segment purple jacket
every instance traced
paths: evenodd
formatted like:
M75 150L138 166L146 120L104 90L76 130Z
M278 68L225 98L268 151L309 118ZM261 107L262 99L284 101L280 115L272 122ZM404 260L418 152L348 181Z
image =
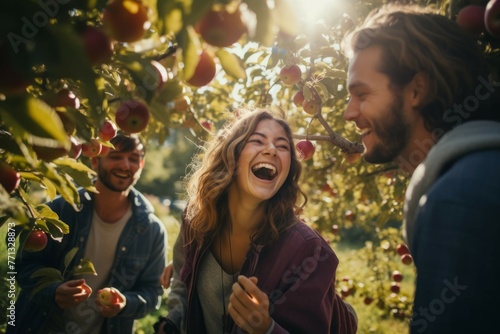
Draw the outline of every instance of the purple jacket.
M258 279L258 287L270 297L270 314L275 323L272 333L312 333L316 334L327 333L355 333L357 328L357 319L351 307L343 302L335 292L335 274L339 261L335 254L329 245L318 233L301 221L297 222L283 233L276 242L269 246L253 245L239 274L249 277L255 275ZM184 247L185 261L180 271L180 279L185 285L187 289L187 333L205 333L202 311L196 291L196 283L200 260L210 245L210 240L206 241L200 249L195 241ZM243 333L242 329L238 328L231 323L232 333ZM183 233L184 239L187 234L188 224L184 223Z

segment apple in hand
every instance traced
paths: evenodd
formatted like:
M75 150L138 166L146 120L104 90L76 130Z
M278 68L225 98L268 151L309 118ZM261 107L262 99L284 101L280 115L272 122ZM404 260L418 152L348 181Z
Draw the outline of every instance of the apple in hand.
M40 230L32 230L28 236L25 242L24 246L24 250L27 251L31 252L35 252L43 250L46 246L48 241L46 233Z
M108 3L103 13L103 21L105 28L109 30L112 38L120 42L134 42L140 40L146 31L150 27L150 23L148 19L148 9L141 1L135 0L113 0L112 2Z
M117 132L117 128L115 124L115 123L110 120L105 120L100 129L99 130L99 138L104 141L108 141L116 136Z
M298 153L299 159L304 160L306 160L311 159L315 151L315 147L314 146L310 141L306 139L307 140L301 140L296 144L296 148Z
M299 82L300 81L302 72L299 66L295 64L293 64L289 66L284 65L280 71L279 76L279 77L284 84L287 85L293 85Z
M469 5L462 8L457 14L456 23L461 27L467 31L473 34L479 35L481 33L486 31L485 22L485 7L478 5Z
M0 183L8 193L10 193L16 189L18 188L20 181L20 174L15 170L8 165L4 163L0 163Z
M150 113L148 108L143 102L136 100L132 99L124 102L119 106L117 110L115 115L115 119L116 123L120 129L127 133L136 133L140 132L145 129L149 121Z
M97 300L100 305L104 306L108 306L119 303L119 296L115 290L112 288L106 287L97 291Z
M186 82L191 85L197 87L201 87L206 85L212 81L215 76L216 72L216 68L214 60L212 56L204 49L199 56L199 61L191 78L187 79Z
M484 23L489 34L496 38L500 38L500 0L490 0L487 5L485 10L484 19Z

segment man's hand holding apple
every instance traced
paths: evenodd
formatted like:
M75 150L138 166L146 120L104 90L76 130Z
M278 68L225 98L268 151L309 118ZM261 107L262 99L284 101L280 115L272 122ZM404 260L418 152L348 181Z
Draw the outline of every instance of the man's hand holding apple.
M63 309L67 309L75 306L79 304L88 298L92 292L92 289L86 284L84 279L80 279L76 280L72 280L64 282L57 287L56 291L55 300L58 306Z
M108 318L116 316L126 305L126 297L118 290L114 288L107 287L102 289L97 292L96 302L100 307L100 312L103 316Z

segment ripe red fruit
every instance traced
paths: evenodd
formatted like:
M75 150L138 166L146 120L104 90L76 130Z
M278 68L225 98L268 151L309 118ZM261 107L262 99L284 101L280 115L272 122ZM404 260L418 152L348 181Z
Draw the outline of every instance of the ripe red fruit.
M71 147L68 153L69 158L78 159L82 152L82 144L75 139L77 138L71 137L70 139L71 143Z
M18 188L20 181L20 174L14 169L8 165L4 163L0 163L0 183L6 191L6 192L10 194L13 191Z
M114 0L107 5L103 13L103 21L105 28L109 29L112 38L120 42L134 42L140 40L150 25L148 18L148 9L141 1L135 0Z
M182 96L180 97L175 99L174 102L174 108L176 111L183 112L187 110L188 110L190 103L190 99L186 96Z
M115 124L115 123L110 120L105 120L101 127L99 131L99 138L104 141L108 141L116 136L117 132L117 128Z
M78 97L70 90L66 88L64 88L57 92L55 97L53 101L48 103L52 106L55 107L69 107L77 109L80 107L80 101Z
M347 286L343 286L341 289L341 296L345 298L346 297L350 295L350 291L348 287Z
M102 144L96 139L91 139L91 141L86 143L82 143L82 154L87 157L91 158L95 157L99 155L102 149Z
M350 221L353 221L355 219L356 215L355 213L350 210L347 210L345 213L345 218Z
M210 132L212 131L212 123L209 121L202 121L200 124L207 130Z
M155 72L156 72L158 85L157 85L156 89L160 89L162 88L164 83L168 80L168 73L165 67L160 63L154 60L152 60L150 64L154 68Z
M363 301L365 305L369 305L373 302L373 298L366 296L368 297L365 297Z
M229 12L225 9L219 10L210 9L201 19L196 26L196 31L198 31L205 42L211 45L219 47L227 47L237 42L247 30L242 20L239 8L233 12Z
M197 65L194 73L191 78L185 81L191 85L197 87L201 87L206 85L212 81L215 76L216 72L216 68L215 63L213 58L207 51L203 50L199 57L199 61Z
M339 226L336 224L335 223L332 227L332 232L334 235L338 235L340 231Z
M404 254L401 256L401 260L403 264L408 265L412 263L413 261L412 256L409 254Z
M104 31L104 30L96 27L88 26L81 32L81 37L83 42L86 55L92 65L96 65L104 63L110 60L113 54L113 45L111 40L108 36Z
M40 159L48 162L64 156L68 154L68 150L62 147L48 147L33 145L33 149L35 152L39 160Z
M47 236L44 231L38 230L35 230L31 231L26 240L24 246L24 250L27 251L31 252L35 252L43 250L46 246L48 241Z
M320 108L320 103L317 101L313 99L309 99L311 100L304 100L302 107L304 111L305 112L310 115L315 115L319 112Z
M124 102L120 105L116 111L115 118L116 123L118 127L122 130L127 133L136 133L140 132L145 129L149 121L150 113L148 108L143 102L136 100L132 99Z
M293 95L292 100L295 105L295 106L299 107L303 106L303 105L305 98L302 90L299 90Z
M101 150L98 155L98 156L102 157L107 155L111 149L111 147L107 146L101 145Z
M360 160L361 156L361 153L349 153L345 154L345 159L347 163L354 163Z
M396 250L399 255L403 255L408 254L410 253L408 247L404 244L399 244L396 246Z
M299 66L295 64L293 64L289 66L283 66L280 71L279 76L284 85L293 85L299 82L300 81L302 72Z
M97 301L103 306L109 306L115 304L119 302L118 294L111 288L107 287L102 289L98 290L97 295Z
M390 290L394 293L399 293L400 291L400 284L397 282L391 282L391 285Z
M456 23L464 29L469 32L478 35L481 33L486 31L485 20L485 7L478 5L469 5L462 8L458 13L456 19Z
M396 282L401 282L403 278L403 277L402 273L396 270L392 272L392 279Z
M314 145L308 140L304 140L300 140L298 143L297 141L296 147L299 159L302 160L306 160L310 159L314 155L315 149Z
M484 20L485 26L487 30L490 35L496 38L500 38L500 0L490 0L487 5L485 9Z

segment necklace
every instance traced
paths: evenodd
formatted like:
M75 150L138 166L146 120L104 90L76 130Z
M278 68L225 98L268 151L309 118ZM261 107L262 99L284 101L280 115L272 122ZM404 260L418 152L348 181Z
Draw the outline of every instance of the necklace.
M219 242L219 251L221 262L221 286L222 298L223 312L222 317L223 333L226 333L228 329L229 314L228 314L226 309L225 294L224 275L222 263L223 264L222 242L220 240ZM229 231L227 231L229 246L230 259L231 269L231 274L233 278L233 283L235 282L234 277L233 256L232 252L232 248L231 237Z

